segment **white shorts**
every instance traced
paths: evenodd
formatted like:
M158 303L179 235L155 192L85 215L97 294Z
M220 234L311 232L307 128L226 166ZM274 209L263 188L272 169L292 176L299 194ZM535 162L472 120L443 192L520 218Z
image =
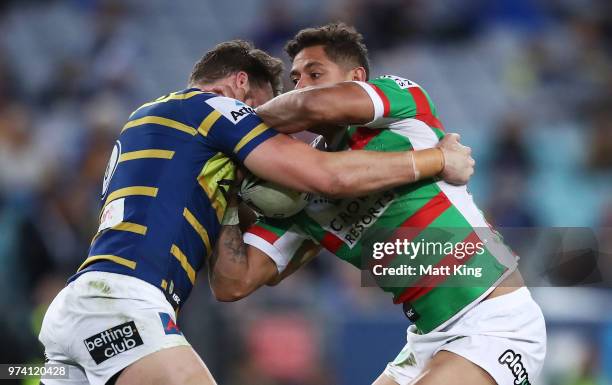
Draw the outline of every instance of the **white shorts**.
M43 343L48 364L68 364L69 380L43 380L44 385L104 385L111 377L139 359L152 353L167 348L189 344L176 325L176 314L159 289L140 279L124 275L104 272L87 272L68 284L57 296L49 307L43 321L39 339Z
M416 334L416 327L412 324L407 331L407 343L395 360L387 365L384 373L401 385L408 384L419 375L435 354L442 350L450 351L465 358L479 366L489 373L499 385L516 385L534 383L542 367L546 352L546 330L544 318L540 308L532 298L527 288L521 288L513 292L483 301L458 319L440 331L423 334Z

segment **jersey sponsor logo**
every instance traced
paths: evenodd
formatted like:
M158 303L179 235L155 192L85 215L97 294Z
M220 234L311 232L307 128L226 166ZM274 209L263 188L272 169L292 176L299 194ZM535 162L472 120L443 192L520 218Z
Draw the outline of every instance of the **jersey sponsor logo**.
M170 335L174 334L178 335L182 335L182 333L177 325L172 318L168 313L160 312L159 311L160 320L163 328L166 335Z
M121 154L121 143L118 139L113 148L109 161L108 161L103 180L102 193L103 197L106 193L110 184L110 182L116 170L117 166L119 162L119 158Z
M239 123L242 119L249 115L255 115L255 110L249 106L244 103L237 100L225 97L214 97L207 100L206 99L206 103L221 113L222 115L235 124Z
M520 385L530 385L530 383L526 369L523 364L521 360L521 355L517 353L510 349L508 349L499 357L498 362L503 365L506 365L510 370L515 379L513 384Z
M117 225L123 221L124 217L124 206L125 198L121 198L113 201L106 206L101 216L98 232L112 227Z
M396 198L396 193L389 191L382 193L355 199L348 199L342 200L337 203L324 199L313 199L306 209L307 214L320 224L325 230L334 234L346 244L349 248L353 248L359 241L368 228L374 225Z
M418 86L413 82L407 79L406 79L392 75L385 75L380 77L393 80L401 89L406 89L410 87L413 87Z
M130 321L106 330L92 336L84 340L85 345L92 358L98 365L103 362L117 355L144 344L139 334L134 321Z

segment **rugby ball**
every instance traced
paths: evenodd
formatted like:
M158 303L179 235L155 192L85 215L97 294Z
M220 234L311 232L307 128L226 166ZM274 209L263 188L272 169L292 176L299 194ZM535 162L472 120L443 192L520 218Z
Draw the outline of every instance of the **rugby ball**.
M296 214L307 206L311 194L302 192L298 192L261 179L253 175L249 174L242 182L240 190L240 196L245 203L259 214L271 218L286 218Z

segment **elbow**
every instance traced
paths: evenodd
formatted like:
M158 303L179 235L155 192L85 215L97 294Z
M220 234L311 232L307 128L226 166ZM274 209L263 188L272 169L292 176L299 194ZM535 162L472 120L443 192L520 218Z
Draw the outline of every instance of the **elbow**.
M220 302L234 302L244 298L244 297L245 296L238 292L226 290L213 290L213 293L216 300Z
M231 284L220 284L212 282L211 287L214 296L217 301L222 302L234 302L246 297L253 291L248 285L243 283Z

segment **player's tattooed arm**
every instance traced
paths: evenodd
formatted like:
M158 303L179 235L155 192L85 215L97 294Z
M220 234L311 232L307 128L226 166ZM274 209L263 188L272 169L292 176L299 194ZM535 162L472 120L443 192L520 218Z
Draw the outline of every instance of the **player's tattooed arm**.
M272 286L276 285L284 279L295 272L308 263L318 255L322 248L321 246L310 240L306 240L300 248L292 258L287 266L278 276L267 283L267 285Z
M243 241L243 235L239 225L238 208L238 200L234 191L229 193L228 204L218 239L213 254L209 260L209 281L213 292L216 298L221 301L235 301L248 295L262 285L274 283L279 274L275 263L266 255L247 245Z

